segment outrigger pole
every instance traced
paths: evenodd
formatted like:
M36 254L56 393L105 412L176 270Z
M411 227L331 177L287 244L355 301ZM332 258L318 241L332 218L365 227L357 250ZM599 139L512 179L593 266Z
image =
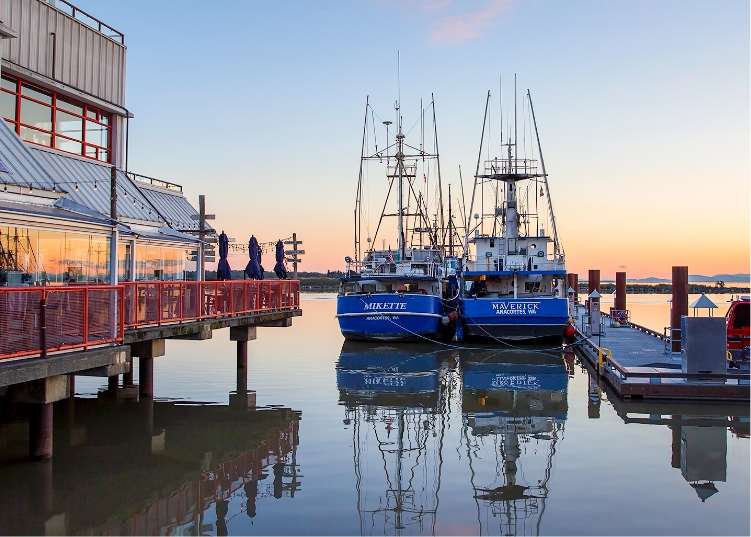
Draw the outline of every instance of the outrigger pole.
M488 91L486 99L481 138L478 154L475 176L469 214L467 214L467 219L465 231L465 239L464 243L465 255L467 254L468 245L471 222L471 213L474 208L474 204L476 193L477 181L479 173L479 168L484 140L484 136L486 125L488 108L491 94L489 89Z
M547 198L549 215L553 228L554 248L557 255L566 255L559 241L556 224L555 215L553 211L552 202L549 189L548 178L544 161L536 119L532 101L531 93L529 89L527 89L527 94L530 106L536 138L544 182Z
M440 226L442 230L442 234L440 246L443 249L445 245L446 233L442 192L442 183L439 154L438 145L437 126L434 95L435 94L431 93L431 100L434 131L434 137L435 157L437 161L438 184L439 190L440 223Z
M358 181L356 194L355 215L355 228L354 232L355 248L355 261L358 262L361 260L361 231L362 209L362 187L363 165L363 159L365 155L365 144L367 124L367 119L369 103L369 96L366 96L366 102L363 127L363 131L361 149L361 155L359 167Z

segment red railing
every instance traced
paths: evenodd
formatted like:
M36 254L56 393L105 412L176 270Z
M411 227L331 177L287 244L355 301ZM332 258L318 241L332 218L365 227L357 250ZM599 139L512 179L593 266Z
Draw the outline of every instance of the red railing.
M92 346L122 342L124 333L124 288L120 286L100 286L4 288L0 288L0 359L37 355L45 356L49 352L73 349L85 349Z
M182 322L195 320L242 315L251 313L279 311L299 308L299 280L243 280L241 281L206 281L202 282L182 281L148 281L123 283L125 304L124 309L126 328L133 328Z

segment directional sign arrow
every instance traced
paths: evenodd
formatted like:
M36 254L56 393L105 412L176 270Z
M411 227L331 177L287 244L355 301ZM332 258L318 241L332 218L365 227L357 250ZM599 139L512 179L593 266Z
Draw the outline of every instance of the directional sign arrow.
M302 260L300 259L293 259L287 258L286 261L290 263L302 263Z
M215 214L205 214L204 217L205 220L213 220L216 218ZM194 214L189 217L193 220L200 220L201 218L199 214Z
M286 256L287 255L300 255L305 254L305 250L288 250L284 252Z
M287 245L302 245L303 243L304 242L300 240L296 241L286 240L288 241L284 241L284 244Z

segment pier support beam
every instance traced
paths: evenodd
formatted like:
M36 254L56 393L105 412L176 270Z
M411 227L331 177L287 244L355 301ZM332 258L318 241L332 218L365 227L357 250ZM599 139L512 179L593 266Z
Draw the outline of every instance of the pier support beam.
M250 402L247 386L247 379L248 369L247 362L248 342L256 339L257 335L255 326L239 326L230 328L230 340L237 342L237 369L236 392L230 395L230 406L249 408L250 406L255 407L255 397Z
M616 282L614 308L615 310L624 311L626 310L626 272L616 272Z
M152 398L154 394L153 379L153 358L165 355L165 340L161 339L156 339L137 343L131 345L131 355L139 357L139 393L142 398Z
M107 386L108 391L114 391L118 388L119 384L119 375L110 375L112 376L108 376L108 388Z
M29 447L29 455L32 459L41 460L51 458L53 453L53 403L68 398L69 394L69 375L57 375L42 379L13 386L11 394L14 401L28 404L30 408Z
M672 266L672 295L670 325L671 327L672 352L681 352L681 317L688 314L688 266Z
M123 373L123 387L133 386L133 361L130 357L129 362L128 372Z

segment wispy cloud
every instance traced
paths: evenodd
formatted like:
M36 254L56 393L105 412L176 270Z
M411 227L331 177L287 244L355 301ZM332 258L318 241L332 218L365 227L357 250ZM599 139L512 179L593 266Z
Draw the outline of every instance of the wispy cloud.
M512 0L486 0L479 7L459 13L448 14L439 18L432 27L430 34L431 40L441 43L459 43L473 40L481 37L493 24L498 17L509 8ZM452 3L446 0L424 0L425 7L430 7L432 11L444 11L450 8Z

